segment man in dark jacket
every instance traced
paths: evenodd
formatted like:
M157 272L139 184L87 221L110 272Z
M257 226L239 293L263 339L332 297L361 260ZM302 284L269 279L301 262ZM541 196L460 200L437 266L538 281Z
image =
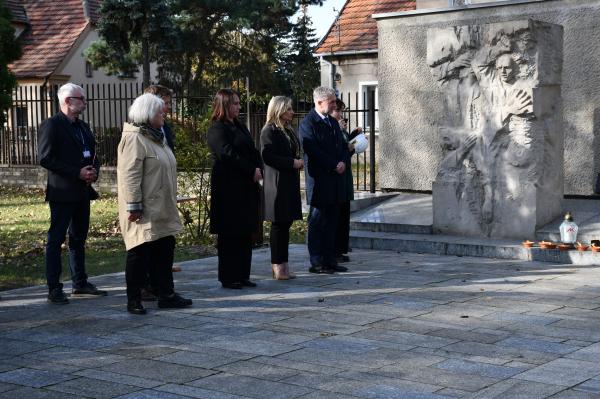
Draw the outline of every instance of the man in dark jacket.
M343 174L350 160L348 149L344 142L338 122L328 115L336 107L336 98L334 89L323 87L319 87L314 90L313 95L315 106L302 121L299 129L304 151L306 195L310 210L308 221L308 247L311 265L309 271L313 273L325 273L329 274L339 271L347 271L347 268L338 265L336 261L335 239L339 215L339 205L346 200L346 186Z
M63 285L60 281L61 269L61 247L68 229L70 255L69 260L72 282L72 294L106 295L106 291L99 290L92 284L88 282L85 270L85 245L90 221L90 201L98 196L91 185L98 177L100 163L96 155L96 145L94 137L88 125L77 118L86 107L85 93L81 87L71 83L67 83L59 88L57 93L61 110L42 124L39 135L38 148L40 164L48 170L46 196L50 209L50 221L46 249L46 274L49 290L48 301L52 303L65 304L69 301L62 289Z

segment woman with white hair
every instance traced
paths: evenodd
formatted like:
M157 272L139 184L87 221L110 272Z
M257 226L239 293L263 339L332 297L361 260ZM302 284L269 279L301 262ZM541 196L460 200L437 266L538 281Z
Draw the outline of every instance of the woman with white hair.
M192 300L184 298L174 292L172 269L176 234L182 229L176 204L176 190L177 166L173 153L167 144L161 128L164 122L164 101L152 94L144 94L136 98L129 111L129 123L125 123L118 149L117 181L118 187L119 221L127 252L126 263L126 279L128 303L127 308L131 314L146 314L145 310L141 303L141 290L146 282L145 273L148 268L158 284L158 308L179 308L192 305Z
M279 280L286 280L296 276L289 272L288 258L289 230L294 220L302 219L299 171L303 168L304 164L301 154L300 142L291 125L294 115L291 99L284 96L275 96L270 101L267 111L267 121L261 132L260 143L262 157L265 165L264 184L265 220L271 221L270 240L271 259L273 278Z

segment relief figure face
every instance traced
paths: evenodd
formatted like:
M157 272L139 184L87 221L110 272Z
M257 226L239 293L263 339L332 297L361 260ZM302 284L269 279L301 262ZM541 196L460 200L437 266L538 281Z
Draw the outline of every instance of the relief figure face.
M516 66L514 61L510 55L506 54L499 57L496 61L496 68L498 72L500 78L503 83L513 84L515 78L516 70Z

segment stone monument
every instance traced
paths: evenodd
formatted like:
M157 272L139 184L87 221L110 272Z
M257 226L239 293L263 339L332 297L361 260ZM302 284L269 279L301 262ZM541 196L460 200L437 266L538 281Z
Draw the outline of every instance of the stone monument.
M445 28L430 28L427 33L427 63L445 95L444 109L440 116L438 133L444 154L433 187L433 227L435 232L476 236L525 238L534 237L536 228L550 222L560 214L563 195L563 139L561 85L562 59L562 26L531 20L521 20L481 25L457 26Z

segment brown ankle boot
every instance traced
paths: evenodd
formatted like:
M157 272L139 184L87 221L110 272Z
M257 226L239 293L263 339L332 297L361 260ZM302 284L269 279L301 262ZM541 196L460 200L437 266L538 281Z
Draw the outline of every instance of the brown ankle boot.
M273 278L277 280L287 280L290 278L289 277L286 272L284 264L272 264Z

